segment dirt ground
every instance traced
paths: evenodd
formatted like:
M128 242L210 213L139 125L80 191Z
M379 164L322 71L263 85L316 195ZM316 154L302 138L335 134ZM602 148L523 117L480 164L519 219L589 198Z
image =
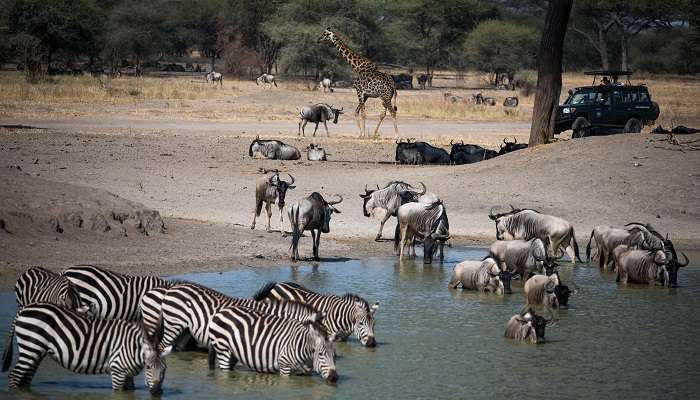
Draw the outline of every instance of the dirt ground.
M490 206L529 207L566 218L574 224L582 251L593 226L600 224L620 224L632 221L650 222L684 248L700 248L700 152L662 141L662 137L637 134L567 140L470 165L458 166L403 166L393 164L394 140L361 141L349 136L314 139L331 153L329 162L255 160L248 157L248 146L255 135L279 138L303 150L313 139L296 137L295 124L285 132L273 131L263 123L252 133L247 129L213 129L204 122L201 129L179 128L180 120L160 129L108 120L108 126L63 123L59 126L46 121L47 129L0 129L0 183L4 192L0 197L0 280L3 288L10 287L19 273L29 265L43 265L57 269L78 263L98 264L132 273L172 274L193 271L225 270L237 265L278 265L287 262L290 239L277 232L266 233L264 212L254 231L249 228L253 215L255 181L263 176L259 169L277 169L296 178L297 188L287 194L288 203L319 190L325 196L342 195L345 200L338 207L343 213L333 215L330 234L322 236L321 255L326 261L393 253L390 242L373 242L380 220L363 216L360 195L366 184L372 187L393 180L405 180L417 186L420 181L443 199L448 213L453 244L488 244L494 239L493 224L487 217ZM494 147L511 127L495 125L493 132L474 133L473 141ZM421 130L423 122L403 121L401 128ZM301 239L301 256L310 255L310 238ZM392 239L395 220L388 221L383 236ZM450 142L445 129L437 129L438 142ZM698 140L699 134L678 138L682 143ZM275 230L280 225L276 209L271 222ZM113 229L106 230L96 220L105 220ZM458 128L471 122L448 122ZM28 118L22 123L43 124ZM158 229L161 216L164 230Z

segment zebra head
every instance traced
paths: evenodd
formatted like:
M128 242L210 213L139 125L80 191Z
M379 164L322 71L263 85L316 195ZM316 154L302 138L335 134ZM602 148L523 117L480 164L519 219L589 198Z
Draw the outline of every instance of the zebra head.
M328 382L335 383L338 378L335 365L335 350L333 344L324 328L319 322L305 321L304 324L312 338L313 342L313 369L323 377Z
M156 331L151 335L145 325L141 324L142 340L141 356L144 362L145 372L145 383L152 395L158 395L162 393L162 384L164 380L166 369L166 364L164 358L172 351L172 345L161 351L160 352L159 346L163 337L164 329L163 322L159 318Z
M59 291L57 304L66 308L74 310L81 314L90 318L94 318L94 305L88 304L83 304L83 303L77 290L70 282L67 278L63 277L61 286Z
M376 341L374 335L374 314L379 307L379 303L375 303L371 307L366 300L354 294L349 293L342 297L347 302L352 303L352 308L353 332L358 338L361 344L367 347L376 347Z

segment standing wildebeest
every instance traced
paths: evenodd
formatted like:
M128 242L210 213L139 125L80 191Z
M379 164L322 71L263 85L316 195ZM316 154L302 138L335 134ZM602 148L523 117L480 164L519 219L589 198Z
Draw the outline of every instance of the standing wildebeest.
M318 128L318 124L322 122L324 126L328 137L329 133L326 121L333 119L333 124L337 124L339 115L343 113L343 108L339 109L335 109L333 106L323 103L319 103L317 104L304 106L299 113L300 120L298 128L298 135L305 136L304 130L307 123L310 122L315 123L315 128L313 134L314 137Z
M503 155L507 153L522 149L528 148L528 144L524 143L517 143L517 140L514 136L514 142L507 142L505 137L503 140L504 146L502 144L499 148L498 156L499 155Z
M284 143L278 140L261 140L258 135L256 138L251 144L249 148L249 156L256 158L276 159L283 160L297 160L302 156L298 149L293 146Z
M289 220L291 224L293 234L290 248L292 261L299 260L298 245L301 234L308 229L311 233L313 244L313 256L314 260L318 261L319 257L318 253L321 233L328 233L330 220L333 213L341 213L333 206L343 201L342 196L338 195L339 200L335 201L326 201L320 193L314 192L306 198L302 199L291 205L288 209Z
M548 262L546 244L540 238L535 238L528 241L524 240L500 240L493 243L489 249L489 256L495 259L499 264L501 270L507 270L514 274L519 274L523 280L527 280L531 274L539 273L541 274L545 273L545 267Z
M206 74L206 78L207 82L216 84L214 83L218 82L222 87L223 85L223 75L218 72L212 71Z
M569 222L561 218L540 213L530 209L514 209L511 205L511 211L504 213L494 214L492 208L488 217L496 223L496 239L501 240L511 240L515 239L528 240L539 238L544 241L549 240L549 255L556 258L561 247L569 256L574 265L576 260L581 261L573 227Z
M398 181L391 181L383 189L369 190L365 186L365 194L360 194L360 197L364 200L363 205L363 216L370 217L378 209L384 209L385 213L382 220L377 234L374 240L379 240L382 235L383 226L390 217L395 216L399 208L402 204L402 192L404 196L411 193L417 198L426 193L426 189L423 183L423 191L419 192L411 189L417 189L407 183Z
M493 258L488 257L481 261L464 261L455 265L448 287L455 289L461 284L462 289L467 289L492 292L497 294L512 293L510 285L511 275L509 271L502 271Z
M283 210L285 203L286 190L295 188L294 184L295 180L293 176L289 175L291 181L287 182L279 178L279 173L259 179L256 185L256 205L253 220L251 225L251 229L255 228L256 217L259 216L262 210L263 202L265 203L267 215L267 224L266 229L269 233L271 229L270 219L271 221L272 211L271 207L276 201L279 208L280 216L280 232L283 232Z
M685 253L681 253L685 259L685 263L679 262L678 256L674 246L667 233L665 238L649 224L642 224L634 222L626 225L644 230L648 242L647 249L654 250L663 249L666 253L668 260L667 268L669 275L670 287L677 287L677 273L679 268L689 265L689 260Z
M457 165L473 163L496 157L499 154L493 150L486 149L478 145L466 144L462 141L460 144L451 142L450 143L451 147L450 158L452 163Z
M560 284L558 274L553 274L549 276L541 275L535 275L526 280L524 287L525 304L532 306L545 306L551 308L559 308L558 296L556 296L555 289Z
M404 164L449 164L451 160L449 155L446 150L435 147L425 142L405 142L397 141L395 161Z
M506 107L517 107L519 103L517 94L516 96L510 97L506 97L503 103L503 106Z
M651 244L648 240L644 230L637 227L618 227L605 225L595 226L592 231L586 249L586 258L589 262L591 258L591 243L594 241L598 250L599 264L599 268L609 267L614 268L614 263L613 252L616 247L623 244L636 249L649 249Z
M442 244L449 239L449 223L445 208L441 200L433 203L413 202L404 204L398 209L397 213L400 235L396 235L394 241L395 251L399 252L400 259L403 259L404 250L407 245L412 245L414 237L418 237L423 239L424 254L424 264L430 264L435 253L438 249L442 250ZM441 251L440 256L440 260L444 260L444 255Z
M519 313L515 315L507 322L504 337L518 341L528 341L533 344L545 343L545 327L553 322L553 317L550 310L545 308L547 312L547 318L540 316L530 306L526 305Z
M318 145L311 143L307 148L307 160L312 161L327 161L327 155L328 155L324 149Z
M421 74L417 76L417 81L420 89L425 89L427 81L428 81L428 75L426 74Z
M319 86L323 91L325 93L327 89L332 93L334 92L334 90L332 86L332 82L330 78L324 78L319 82Z
M664 250L633 250L625 245L620 245L613 251L617 267L617 282L628 283L626 282L643 283L653 285L659 283L664 286L670 286L670 281L667 266L669 261Z
M256 85L260 85L262 84L264 89L267 85L269 85L270 90L274 84L275 87L278 87L274 75L268 74L263 74L257 78L256 79Z

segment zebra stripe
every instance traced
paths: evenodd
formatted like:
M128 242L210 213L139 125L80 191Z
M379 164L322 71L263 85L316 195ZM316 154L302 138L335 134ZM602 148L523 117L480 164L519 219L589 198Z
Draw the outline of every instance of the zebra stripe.
M374 334L374 314L379 306L379 302L370 306L366 300L352 293L341 296L319 294L293 282L276 283L270 282L258 291L254 296L254 300L290 300L310 305L324 314L323 324L333 340L343 340L354 333L363 345L369 347L377 346Z
M279 371L281 375L289 375L293 373L301 373L306 374L310 372L310 366L325 379L335 383L337 376L334 361L335 354L332 342L328 338L326 331L319 322L309 321L301 322L260 313L246 308L232 307L223 309L213 316L208 333L210 343L209 366L214 369L214 357L218 362L219 368L232 370L239 361L248 368L260 372L273 373Z
M87 302L92 304L95 317L105 319L120 319L130 321L135 321L141 319L141 313L139 305L142 297L149 290L159 287L171 287L174 283L155 276L132 276L117 273L94 266L84 265L71 267L62 273L66 276L77 289L82 299Z
M25 306L34 303L43 302L56 304L71 309L81 309L80 311L87 311L87 308L81 308L81 300L77 290L68 279L41 267L32 267L23 273L19 278L15 286L15 295L17 304L20 309Z
M133 379L146 366L146 384L153 394L159 393L166 369L165 363L156 349L162 329L152 337L145 336L142 326L138 323L116 320L92 320L84 317L79 314L50 303L35 303L21 310L14 321L19 356L17 362L9 375L9 384L10 388L30 385L31 381L43 358L48 355L64 368L83 374L111 374L113 390L128 390L134 387ZM10 339L10 351L5 354L4 364L9 367L12 357L11 336Z
M144 325L153 326L152 315L163 314L164 332L161 348L173 345L181 334L188 330L199 346L209 348L209 340L207 335L210 323L213 317L219 310L229 307L245 307L266 314L276 315L283 318L300 320L309 319L320 321L323 315L310 305L287 301L277 301L269 303L260 302L250 299L243 299L230 297L214 290L194 283L180 283L168 289L163 296L160 305L160 309L151 309L152 306L158 307L157 301L150 301L157 297L159 293L148 293L141 304L144 308Z

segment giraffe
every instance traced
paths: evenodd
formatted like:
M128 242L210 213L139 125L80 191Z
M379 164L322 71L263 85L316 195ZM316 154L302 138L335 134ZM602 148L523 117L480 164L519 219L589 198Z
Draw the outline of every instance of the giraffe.
M379 122L374 132L374 136L377 137L379 128L386 115L388 110L393 119L394 128L396 137L399 136L397 124L396 107L397 92L394 81L391 76L378 70L376 64L356 53L346 45L344 41L328 27L319 38L318 41L327 40L334 44L338 51L359 76L353 81L353 86L356 90L359 102L355 115L360 133L361 138L367 136L365 104L368 98L381 98L384 108L380 115Z

